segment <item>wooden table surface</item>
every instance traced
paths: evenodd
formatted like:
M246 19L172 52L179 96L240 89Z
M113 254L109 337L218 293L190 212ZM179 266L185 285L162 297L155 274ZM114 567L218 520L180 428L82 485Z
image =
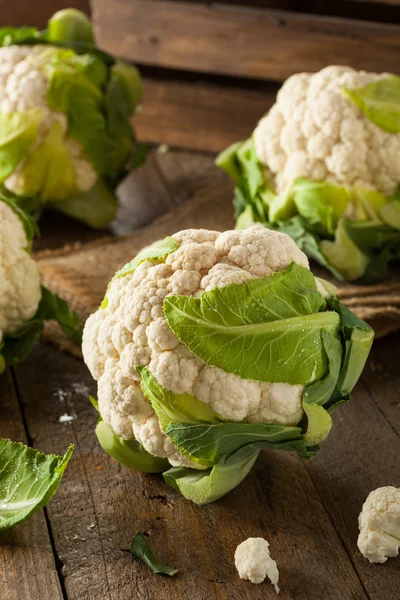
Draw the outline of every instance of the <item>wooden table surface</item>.
M233 565L236 545L250 536L264 536L270 541L271 553L279 565L282 600L398 600L400 596L400 557L381 565L370 565L357 551L357 516L370 490L383 485L400 485L400 402L399 335L376 342L364 373L349 404L335 411L333 431L318 455L308 463L286 453L264 451L250 474L238 488L215 504L198 508L167 486L160 477L134 473L108 457L98 445L94 432L96 415L87 397L97 391L84 363L41 341L24 363L0 376L0 436L27 442L45 452L62 454L72 441L76 450L58 491L46 508L29 520L0 536L0 600L239 600L276 598L273 588L268 582L258 586L240 580ZM134 174L124 186L121 210L113 228L115 234L135 229L182 202L207 183L216 182L224 176L214 168L211 155L176 151L163 155L153 153L146 167ZM176 578L165 578L152 574L144 565L132 559L128 551L132 535L139 530L147 532L154 551L169 564L180 570ZM42 224L43 236L36 247L55 247L76 239L87 240L98 235L69 220L47 214ZM59 417L65 413L75 415L72 423L59 424Z

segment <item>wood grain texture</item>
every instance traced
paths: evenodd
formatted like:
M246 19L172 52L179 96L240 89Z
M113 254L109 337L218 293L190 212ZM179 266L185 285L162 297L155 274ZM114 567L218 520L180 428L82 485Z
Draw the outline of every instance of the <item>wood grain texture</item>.
M333 416L334 424L331 433L320 454L308 464L308 469L326 507L360 578L370 600L397 599L400 587L400 575L398 561L387 561L381 571L362 557L357 547L358 527L358 516L369 492L381 486L394 485L399 488L400 482L399 458L400 440L371 397L367 382L363 377L353 393L349 404L338 409ZM384 402L385 397L395 400L388 385L380 387L379 400ZM397 346L400 340L397 335Z
M44 513L40 511L31 519L6 532L0 533L0 600L62 600L62 593L58 577ZM23 421L10 371L6 371L0 378L0 438L8 438L17 441L27 442Z
M265 79L281 80L299 71L316 71L329 64L336 63L350 65L358 69L398 72L399 27L331 17L322 17L291 12L244 8L215 4L207 6L177 2L138 0L115 0L112 4L106 0L93 0L92 8L97 40L106 50L145 65L153 65L202 72Z
M400 357L400 348L397 336L395 336L390 338L384 343L377 341L372 348L371 357L366 366L363 377L366 389L375 403L378 409L390 425L400 437L400 374L398 366ZM398 478L400 484L400 471Z
M71 7L79 9L90 15L89 0L53 0L50 2L47 0L36 0L32 2L24 1L19 1L15 2L8 0L0 0L0 26L21 26L26 25L35 26L39 28L44 28L49 18L57 11L62 9Z
M152 80L145 80L143 110L134 120L133 124L140 140L157 144L162 143L182 148L218 152L234 142L249 137L259 120L274 103L277 89L273 88L264 91L258 91L241 87L224 86L215 84Z
M96 391L84 364L41 344L16 374L27 424L33 435L40 435L42 445L48 452L63 447L73 440L76 446L75 455L65 475L64 484L48 508L49 518L53 528L56 547L65 564L65 581L68 597L81 599L94 598L117 600L187 600L253 600L276 597L271 585L254 586L239 579L235 571L233 558L236 545L248 536L264 535L271 542L271 551L280 566L281 599L314 600L367 599L303 462L287 454L265 452L252 473L236 491L214 505L197 507L166 486L161 477L140 475L122 467L104 454L96 442L94 431L96 415L87 399L88 393ZM127 551L131 536L138 530L146 531L157 554L181 571L175 579L157 577L137 561L133 562ZM64 411L77 416L71 424L58 424L58 418ZM52 364L44 379L37 369L37 364Z

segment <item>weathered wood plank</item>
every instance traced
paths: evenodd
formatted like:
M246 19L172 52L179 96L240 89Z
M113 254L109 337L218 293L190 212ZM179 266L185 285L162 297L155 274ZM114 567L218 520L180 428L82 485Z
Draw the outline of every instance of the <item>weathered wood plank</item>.
M334 427L320 454L308 464L308 469L326 507L356 569L370 600L384 600L398 597L400 586L400 576L398 560L389 559L383 566L372 565L362 557L357 547L358 527L358 515L369 492L381 486L392 485L399 486L400 480L399 460L400 440L390 425L380 412L365 387L363 378L353 393L351 402L346 406L340 407L334 415ZM394 396L390 386L381 381L380 398L390 397L391 401L398 397L398 393ZM392 355L390 371L395 368L396 358ZM386 341L382 340L379 346L384 346Z
M400 434L400 373L398 364L400 355L400 337L395 335L384 341L380 340L375 342L371 353L371 357L366 366L363 376L366 391L370 394L377 407L399 436Z
M41 438L41 445L48 451L75 441L75 459L65 475L64 484L48 508L56 546L65 564L65 585L69 597L82 599L139 600L185 600L253 600L275 596L270 585L257 586L238 580L233 559L235 546L249 535L264 535L270 540L272 551L281 569L281 599L320 600L367 599L303 463L288 454L264 453L255 470L235 492L216 504L200 508L188 502L164 484L161 477L140 475L121 467L102 452L94 436L96 416L86 396L96 389L83 363L42 344L37 346L31 356L16 373L29 431ZM138 530L148 531L154 551L181 571L175 579L153 576L141 563L133 562L127 551L131 536ZM71 424L58 424L58 418L64 411L77 416ZM47 364L45 379L37 368L37 364Z
M79 9L90 15L89 0L52 0L52 3L47 0L35 0L35 2L10 2L10 0L0 0L0 9L1 21L0 26L21 26L25 25L34 26L41 28L45 27L49 18L57 11L62 9L71 7Z
M215 4L207 6L177 2L138 0L115 0L112 4L105 0L93 0L92 8L97 40L106 50L144 64L210 73L265 79L281 80L299 71L316 71L330 63L347 64L359 69L398 72L399 27L338 18L307 15L290 12L237 7Z
M275 85L264 91L203 83L151 80L144 81L144 95L143 110L133 121L140 140L153 143L162 143L182 148L218 152L234 142L248 137L252 132L256 124L275 101L276 92Z
M62 600L62 594L44 514L40 512L27 522L23 523L12 529L0 534L0 600ZM10 372L6 371L0 378L0 437L26 443L26 437L23 422Z
M399 4L398 0L327 0L302 0L296 9L306 13L325 15L331 15L343 17L350 21L353 19L360 19L364 21L368 21L385 23L400 24L400 13L398 9Z
M400 4L400 0L348 0L349 3L366 3L379 4L390 5L399 6Z

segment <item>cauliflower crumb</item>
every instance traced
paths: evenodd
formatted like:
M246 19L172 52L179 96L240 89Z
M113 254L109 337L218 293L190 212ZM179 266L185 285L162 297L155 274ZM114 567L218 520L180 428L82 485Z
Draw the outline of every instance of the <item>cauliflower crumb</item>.
M358 547L363 556L368 559L371 563L382 563L386 562L388 557L394 557L398 555L400 546L400 489L392 486L378 488L371 492L364 503L359 518L359 525L360 533L358 539Z
M235 565L241 579L248 580L255 584L259 584L263 582L267 576L274 586L276 593L279 593L278 581L279 579L279 573L276 562L271 558L269 550L269 542L263 538L258 537L256 538L249 538L237 546L235 553Z
M66 414L65 414L59 417L59 423L68 423L74 420L74 416Z

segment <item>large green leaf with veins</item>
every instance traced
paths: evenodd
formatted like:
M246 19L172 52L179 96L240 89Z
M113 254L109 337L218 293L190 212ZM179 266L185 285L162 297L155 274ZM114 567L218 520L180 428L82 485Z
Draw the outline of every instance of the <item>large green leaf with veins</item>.
M308 270L297 265L292 265L284 271L271 276L204 292L200 297L170 296L164 300L164 312L170 328L193 353L207 363L244 378L270 382L284 382L292 384L307 384L324 376L328 367L320 331L325 330L338 337L340 318L335 312L317 312L325 307L325 302L317 290L314 278Z
M296 451L303 456L307 455L302 437L302 431L300 427L261 423L238 423L231 422L215 424L179 424L173 423L166 428L166 433L178 448L184 451L187 456L197 460L203 464L209 465L218 463L223 456L228 455L244 446L258 442L260 448L271 448Z
M39 510L48 503L56 491L66 467L72 455L73 449L71 445L64 456L46 455L24 445L4 439L0 439L0 531L7 529L23 521Z

